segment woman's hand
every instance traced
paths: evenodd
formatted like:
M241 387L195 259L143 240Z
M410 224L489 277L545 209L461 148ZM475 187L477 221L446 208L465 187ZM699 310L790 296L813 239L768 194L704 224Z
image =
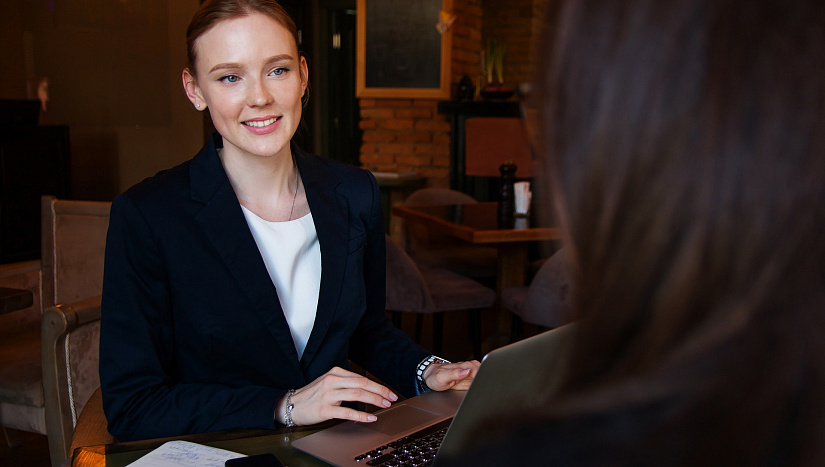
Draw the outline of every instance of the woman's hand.
M291 413L293 422L297 425L310 425L333 419L341 419L362 422L372 422L378 419L374 415L341 406L342 402L362 402L382 408L388 408L399 397L387 388L365 377L338 367L335 367L308 385L295 391L291 398L293 406ZM279 401L277 408L278 417L277 421L283 422L286 409L286 396Z
M422 376L426 384L431 390L438 391L444 391L449 389L462 390L468 390L477 372L480 365L480 361L474 360L465 362L441 364L434 363L429 365Z

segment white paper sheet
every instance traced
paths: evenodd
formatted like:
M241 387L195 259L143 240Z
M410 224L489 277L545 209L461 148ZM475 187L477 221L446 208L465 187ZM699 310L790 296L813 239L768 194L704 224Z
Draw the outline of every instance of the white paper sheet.
M241 457L246 457L245 455L225 450L185 441L169 441L129 465L131 467L224 467L226 460Z

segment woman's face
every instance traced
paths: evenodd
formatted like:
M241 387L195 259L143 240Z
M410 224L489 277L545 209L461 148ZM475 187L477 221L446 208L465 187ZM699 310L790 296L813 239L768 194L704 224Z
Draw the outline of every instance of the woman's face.
M194 66L197 79L184 69L183 82L189 99L202 110L208 106L214 124L224 141L224 153L233 155L267 157L278 155L290 156L289 142L299 125L302 112L301 98L307 86L307 66L303 57L299 57L294 39L287 29L266 15L254 14L221 21L197 39L195 45L197 56Z

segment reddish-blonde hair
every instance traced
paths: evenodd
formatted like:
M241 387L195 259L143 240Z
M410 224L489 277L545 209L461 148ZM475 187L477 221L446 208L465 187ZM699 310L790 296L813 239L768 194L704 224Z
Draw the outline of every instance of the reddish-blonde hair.
M197 39L217 24L226 20L258 13L268 16L287 29L294 39L297 50L299 42L299 36L296 24L283 7L273 0L206 0L198 9L193 16L187 29L187 47L188 67L194 76L195 72L194 64L197 58L195 47Z

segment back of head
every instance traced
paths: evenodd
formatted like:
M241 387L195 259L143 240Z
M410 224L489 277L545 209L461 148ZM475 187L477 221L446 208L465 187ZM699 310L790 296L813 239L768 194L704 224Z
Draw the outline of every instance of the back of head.
M571 247L573 307L581 326L563 396L571 407L615 406L659 393L675 394L692 407L661 423L693 426L697 456L765 459L779 443L806 459L822 460L822 448L810 442L823 428L825 351L819 342L825 330L825 146L825 4L820 0L781 2L762 0L567 0L549 22L539 58L537 84L546 166ZM642 390L625 391L632 380Z

